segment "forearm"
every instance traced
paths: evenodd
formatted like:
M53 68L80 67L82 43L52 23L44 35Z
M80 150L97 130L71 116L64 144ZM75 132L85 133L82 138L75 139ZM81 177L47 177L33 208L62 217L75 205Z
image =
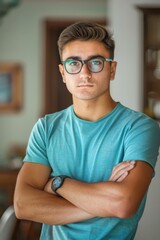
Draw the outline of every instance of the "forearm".
M121 188L121 190L119 190L119 183L111 182L88 183L84 183L76 180L67 178L64 183L62 187L57 190L57 193L79 208L90 214L101 217L119 217L121 213L121 209L120 208L121 204L124 199L122 192L123 192Z
M63 184L57 191L62 197L84 211L95 216L104 217L121 217L123 212L123 204L125 203L124 196L122 191L122 187L119 187L119 183L124 181L128 175L131 170L135 167L135 161L127 161L119 164L114 167L111 175L108 182L91 183L86 183L74 180L75 179L66 178ZM49 180L45 186L44 190L49 193L54 194L54 193L51 187L53 178Z
M121 182L114 182L110 181L94 183L87 183L68 178L66 178L63 185L57 191L57 193L70 202L79 208L80 208L86 212L95 216L102 217L113 217L126 218L130 217L136 213L142 200L144 195L148 188L153 174L153 170L148 164L141 162L143 161L138 161L135 168L131 171L129 175Z
M26 184L22 185L16 187L14 201L14 205L16 214L18 218L23 219L29 220L42 223L53 225L62 225L70 223L76 222L93 218L93 215L90 214L79 208L75 206L71 203L61 197L45 192L45 191L34 188L33 187Z

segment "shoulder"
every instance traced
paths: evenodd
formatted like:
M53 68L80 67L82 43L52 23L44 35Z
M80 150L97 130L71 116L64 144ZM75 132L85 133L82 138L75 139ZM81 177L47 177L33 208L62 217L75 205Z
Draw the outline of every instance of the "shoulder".
M133 109L126 107L121 104L120 105L120 110L122 114L123 112L122 117L123 117L125 122L129 122L128 123L130 127L137 126L145 127L149 126L148 127L157 129L157 131L160 131L160 129L159 125L156 121L145 114L141 112L133 110Z
M160 143L160 129L159 125L156 121L152 119L148 116L141 112L136 111L132 109L126 107L120 104L119 107L119 113L117 117L118 119L119 127L124 130L126 135L126 139L136 138L135 139L140 138L143 142L144 138L149 141L155 143L156 141L156 145L159 145Z
M49 134L56 129L57 129L62 125L64 125L67 120L72 114L72 106L69 107L65 109L54 113L48 114L38 120L35 125L34 128L35 131L43 132L48 135Z
M127 125L127 135L125 135L130 137L128 138L133 138L133 136L136 140L138 138L142 143L147 142L153 147L152 145L154 145L158 148L160 144L160 127L158 123L153 119L141 112L136 111L128 108L124 107L126 112Z
M149 163L154 169L157 159L160 142L160 128L157 122L146 115L144 113L133 110L122 106L122 108L124 112L122 119L124 125L125 137L124 144L125 142L125 159L133 159L142 160Z
M47 114L43 117L38 120L37 124L40 124L38 125L42 124L42 125L47 127L48 126L53 126L51 125L56 124L64 119L65 119L70 115L72 111L71 110L71 106L65 109L54 113L48 114Z

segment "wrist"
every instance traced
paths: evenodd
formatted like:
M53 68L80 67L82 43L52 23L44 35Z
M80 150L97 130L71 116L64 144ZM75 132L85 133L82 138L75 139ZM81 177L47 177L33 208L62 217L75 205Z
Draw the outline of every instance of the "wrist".
M69 177L64 175L59 175L61 176L57 176L53 178L51 182L51 186L52 192L59 195L57 191L59 189L62 187L66 178L70 178Z

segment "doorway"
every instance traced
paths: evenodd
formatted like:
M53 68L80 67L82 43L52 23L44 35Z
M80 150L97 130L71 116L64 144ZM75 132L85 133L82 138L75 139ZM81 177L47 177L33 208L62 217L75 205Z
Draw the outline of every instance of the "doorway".
M45 39L45 66L44 87L44 109L42 115L46 114L56 112L66 108L67 107L72 104L72 99L71 95L66 88L66 87L62 80L58 67L60 60L57 43L58 38L60 34L63 30L65 28L69 25L77 21L77 19L67 20L48 19L44 21ZM90 21L98 23L102 25L106 26L106 19L91 19L93 20L88 20Z

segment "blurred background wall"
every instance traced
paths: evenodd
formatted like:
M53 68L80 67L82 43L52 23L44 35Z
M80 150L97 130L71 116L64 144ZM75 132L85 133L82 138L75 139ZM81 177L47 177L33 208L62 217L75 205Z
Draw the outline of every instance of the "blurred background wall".
M16 113L0 113L0 162L5 161L8 148L13 144L27 144L28 138L33 125L41 115L43 106L44 52L44 39L42 22L47 18L55 18L59 19L68 18L90 18L97 19L106 18L110 29L116 42L116 47L115 58L118 62L116 78L111 85L112 94L117 101L121 101L123 104L136 110L142 110L143 88L143 55L142 46L143 42L142 35L142 14L136 7L137 5L148 4L153 5L160 4L160 0L97 0L93 1L89 0L83 0L79 1L71 0L63 0L59 1L53 0L22 0L21 4L16 8L9 12L0 22L0 61L9 62L18 62L22 64L23 68L23 106L22 110ZM149 239L159 240L160 228L159 220L160 212L160 200L159 181L160 167L158 162L156 170L157 174L152 183L149 193L147 205L136 236L136 240L151 240Z
M21 63L24 69L23 72L23 107L21 111L17 113L0 114L0 131L1 135L0 150L0 158L2 162L5 157L9 146L17 143L26 144L32 127L42 113L43 100L44 58L44 41L43 22L46 18L63 19L77 18L78 19L84 17L97 19L99 18L106 17L106 0L100 0L91 2L90 0L75 1L73 0L63 0L59 1L53 0L22 0L20 5L9 12L0 22L0 61L9 62L17 62Z

